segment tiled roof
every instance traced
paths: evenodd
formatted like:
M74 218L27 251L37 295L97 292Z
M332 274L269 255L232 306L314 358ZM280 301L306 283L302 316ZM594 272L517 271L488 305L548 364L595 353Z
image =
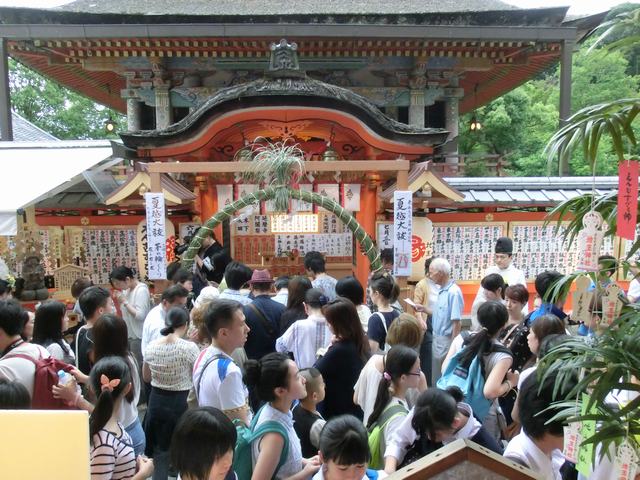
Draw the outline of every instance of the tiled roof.
M90 13L134 14L157 15L183 15L187 13L195 15L287 15L324 14L386 14L471 12L517 10L517 7L498 0L396 0L391 2L364 0L298 0L294 1L286 0L214 0L128 0L78 0L60 7L55 10Z
M617 190L618 182L618 177L613 176L609 177L596 177L595 181L590 177L455 177L445 178L446 182L465 196L464 204L508 204L529 205L555 205L566 200L591 192L594 185L596 194L606 194Z
M33 142L59 140L59 139L38 127L15 112L12 112L13 134L13 140L20 142Z

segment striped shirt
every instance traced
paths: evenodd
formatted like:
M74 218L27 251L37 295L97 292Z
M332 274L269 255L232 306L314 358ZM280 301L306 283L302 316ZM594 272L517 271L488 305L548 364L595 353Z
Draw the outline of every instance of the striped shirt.
M91 459L91 480L113 480L130 479L136 474L136 459L132 444L131 438L122 425L118 424L121 432L120 436L117 436L113 433L104 429L101 430L93 436L92 442Z

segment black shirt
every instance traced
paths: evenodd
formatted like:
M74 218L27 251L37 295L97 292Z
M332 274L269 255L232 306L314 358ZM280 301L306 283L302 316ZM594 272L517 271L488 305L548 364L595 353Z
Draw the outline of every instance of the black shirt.
M305 310L303 305L298 306L300 307L289 308L284 311L281 317L280 322L280 335L283 335L289 327L299 320L307 318L307 314Z
M91 363L89 355L93 347L93 343L91 333L91 329L85 326L78 331L72 348L76 352L76 365L79 370L86 375L89 375L91 368Z
M314 447L310 439L311 430L314 424L318 421L324 422L323 417L304 408L299 403L293 410L294 428L300 440L302 449L302 456L305 458L310 458L318 454L318 447Z
M246 322L250 329L247 340L244 347L248 358L258 360L268 353L275 352L275 342L279 336L279 324L281 316L285 309L283 305L273 300L266 294L256 296L252 303L262 314L265 318L264 319L249 305L244 306L244 311Z
M318 406L318 410L326 420L342 414L351 414L362 420L363 412L361 408L353 402L354 388L364 364L363 360L360 356L354 342L341 340L331 345L326 354L316 362L316 367L321 373L325 382L325 400Z

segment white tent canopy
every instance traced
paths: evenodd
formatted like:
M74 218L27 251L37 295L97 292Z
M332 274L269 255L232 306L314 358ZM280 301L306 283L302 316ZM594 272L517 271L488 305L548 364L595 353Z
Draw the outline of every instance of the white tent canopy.
M25 142L0 142L0 158L4 167L3 171L0 175L0 235L4 236L17 234L17 209L28 207L65 189L81 181L83 172L97 165L105 169L119 160L112 160L112 149L109 141L54 141L33 143Z

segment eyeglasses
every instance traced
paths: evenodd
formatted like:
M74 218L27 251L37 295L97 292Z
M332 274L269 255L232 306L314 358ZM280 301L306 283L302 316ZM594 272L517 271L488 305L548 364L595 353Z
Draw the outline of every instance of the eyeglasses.
M420 371L418 372L408 372L407 375L414 376L419 376L417 377L421 376L422 372Z

